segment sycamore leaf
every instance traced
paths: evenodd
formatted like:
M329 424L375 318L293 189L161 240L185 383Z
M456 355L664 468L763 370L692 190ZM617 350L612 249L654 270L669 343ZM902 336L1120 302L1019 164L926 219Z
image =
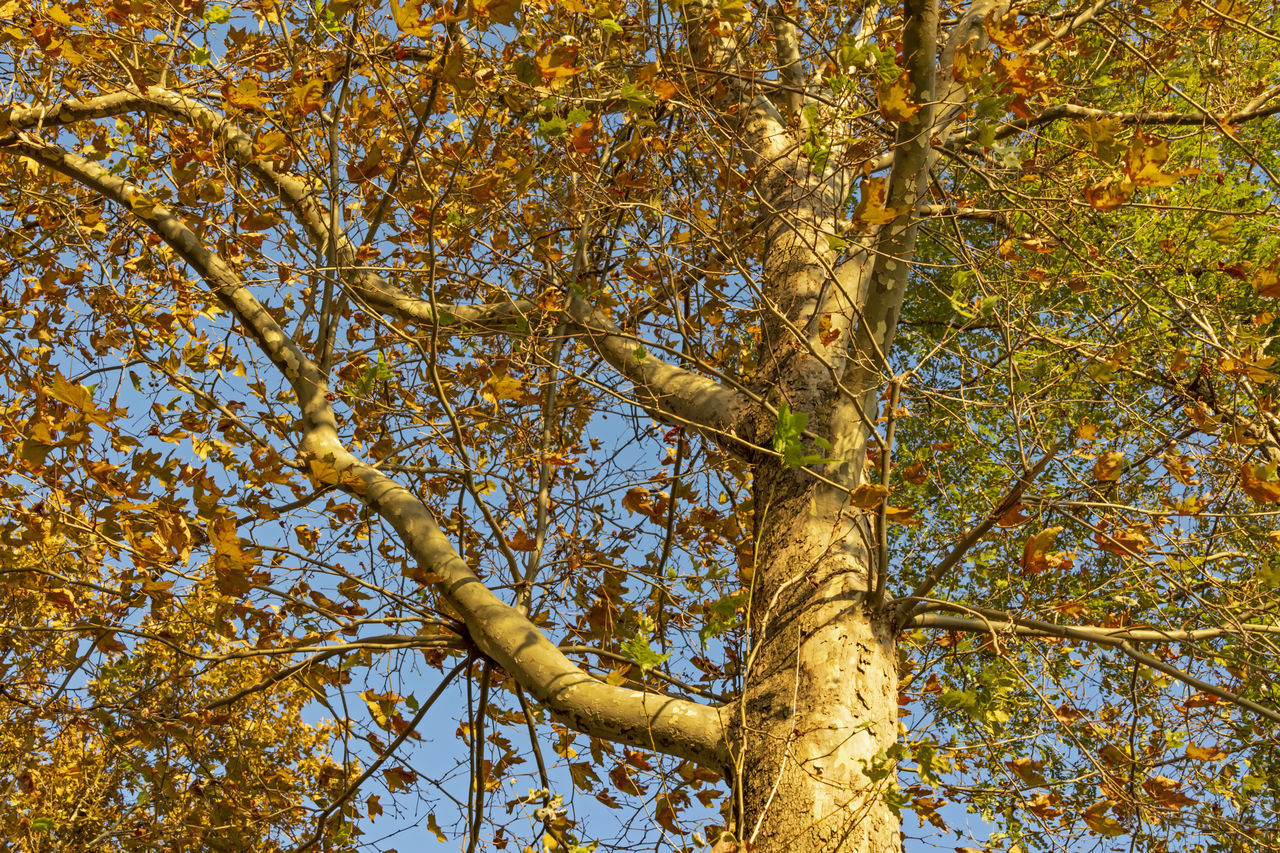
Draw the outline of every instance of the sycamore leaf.
M1217 746L1209 746L1207 747L1190 744L1185 749L1185 753L1187 757L1197 761L1220 761L1226 758L1228 754Z
M1117 451L1112 451L1101 454L1096 460L1093 467L1093 478L1100 482L1113 482L1119 480L1124 468L1125 453Z
M301 115L307 115L320 109L326 99L324 81L317 77L293 86L292 99Z
M495 24L510 24L514 22L516 15L520 10L522 5L522 0L472 0L471 4L475 18Z
M228 83L223 86L222 92L225 99L232 106L243 111L261 110L268 98L261 93L258 81L250 76L242 79L233 85Z
M1048 528L1028 538L1024 548L1021 566L1025 573L1034 574L1041 572L1050 567L1047 558L1048 550L1054 543L1059 533L1064 529L1059 526Z
M651 669L660 665L670 658L670 654L660 653L652 649L647 638L638 631L634 636L621 644L621 650L627 657L641 668L642 672L647 672Z
M430 36L435 19L432 6L425 0L407 0L402 4L396 0L391 0L392 16L398 28L406 34L422 37Z
M1270 298L1280 298L1280 256L1266 266L1256 268L1252 274L1251 283L1256 293L1260 296Z
M1165 807L1177 809L1196 804L1195 800L1185 795L1182 791L1181 786L1176 780L1163 776L1155 775L1147 778L1142 784L1143 790Z
M1086 809L1083 816L1086 824L1093 833L1105 836L1112 837L1124 834L1125 830L1115 819L1106 813L1114 803L1110 800L1101 800Z
M878 90L879 107L881 115L887 120L895 122L904 122L910 119L921 109L921 105L912 101L910 82L905 72L894 80L881 84Z
M1259 502L1268 503L1280 503L1280 483L1275 480L1274 466L1257 466L1246 463L1241 466L1241 487L1245 494Z
M1136 186L1147 186L1156 187L1172 185L1186 173L1169 173L1162 170L1170 155L1168 141L1153 137L1149 137L1138 131L1134 136L1126 153L1124 168L1126 177Z
M1021 758L1005 762L1006 766L1016 774L1024 783L1034 786L1045 786L1049 783L1042 774L1045 763L1026 758Z
M519 379L505 375L493 375L482 385L481 397L494 404L501 400L523 400L523 384Z
M849 502L851 506L861 509L870 509L880 505L890 492L889 488L879 484L862 484L850 493Z
M448 839L442 831L437 822L436 816L432 812L427 819L427 828L435 837L439 843L446 843Z
M1118 530L1106 532L1100 531L1095 534L1095 541L1101 550L1123 557L1129 557L1139 555L1149 548L1153 544L1143 528L1136 526L1130 526Z
M583 66L574 65L578 55L578 47L574 45L561 43L554 46L550 51L535 58L535 63L539 74L544 81L554 83L566 80L586 70Z
M860 224L874 226L884 225L895 220L903 211L899 208L886 208L887 192L887 181L877 176L862 179L861 186L861 197L852 217Z
M1124 205L1132 198L1134 191L1134 185L1127 178L1117 177L1112 177L1100 182L1086 187L1084 193L1086 201L1094 208L1103 211L1108 211L1116 209Z

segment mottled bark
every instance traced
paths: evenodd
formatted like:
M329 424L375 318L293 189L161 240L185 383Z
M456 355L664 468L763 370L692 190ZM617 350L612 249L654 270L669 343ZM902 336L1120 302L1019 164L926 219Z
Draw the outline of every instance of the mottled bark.
M838 513L821 516L812 483L784 474L762 477L757 494L764 520L760 534L751 625L754 644L736 736L741 759L742 832L758 851L898 851L899 821L883 795L894 783L893 766L886 754L897 736L897 659L893 637L880 614L870 611L867 601L867 568L875 556L864 523Z

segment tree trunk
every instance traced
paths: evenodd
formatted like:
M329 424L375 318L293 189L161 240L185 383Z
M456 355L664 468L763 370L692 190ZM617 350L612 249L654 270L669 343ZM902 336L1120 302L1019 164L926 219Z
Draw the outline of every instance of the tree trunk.
M759 853L791 851L899 851L901 822L884 797L894 781L893 763L886 754L897 738L897 654L887 620L868 606L868 568L876 557L865 518L853 518L828 496L832 489L818 486L798 471L774 468L757 472L756 511L761 518L751 614L754 649L748 661L744 702L738 727L741 833Z

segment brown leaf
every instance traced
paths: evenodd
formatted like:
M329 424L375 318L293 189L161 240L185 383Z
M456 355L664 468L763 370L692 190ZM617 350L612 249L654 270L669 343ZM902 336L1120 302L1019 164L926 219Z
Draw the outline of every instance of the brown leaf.
M1110 451L1100 455L1095 461L1092 471L1094 479L1100 482L1113 482L1118 480L1123 472L1125 453L1118 451Z
M1245 494L1259 502L1268 503L1280 503L1280 483L1273 479L1274 473L1264 470L1260 467L1244 463L1241 467L1241 487ZM1266 478L1260 476L1261 472Z
M890 493L890 489L880 484L870 484L864 483L850 493L849 502L851 506L862 509L869 509L879 506Z

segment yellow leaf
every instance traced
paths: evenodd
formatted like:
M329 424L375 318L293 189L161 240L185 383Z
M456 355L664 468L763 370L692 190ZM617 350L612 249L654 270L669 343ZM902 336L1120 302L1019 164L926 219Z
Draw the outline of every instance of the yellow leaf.
M254 143L255 157L269 157L286 147L289 138L283 132L273 131L261 135Z
M652 502L649 490L641 486L637 486L630 489L623 497L621 503L624 508L633 513L648 515L652 508Z
M1084 813L1084 820L1089 829L1100 835L1112 837L1123 834L1125 830L1115 819L1106 813L1114 803L1110 800L1102 800L1087 808Z
M1084 192L1086 201L1096 209L1104 211L1114 210L1122 206L1132 198L1134 191L1134 186L1127 178L1113 177L1087 187Z
M873 226L878 226L894 221L901 212L898 208L887 208L885 204L887 199L887 183L884 178L870 177L862 179L860 201L854 212L853 217L858 223Z
M1206 747L1191 744L1186 747L1185 752L1188 757L1194 760L1201 761L1219 761L1227 757L1227 753L1216 746Z
M501 400L521 400L523 396L523 385L519 379L504 375L493 375L485 382L481 390L481 396L491 403L496 403Z
M491 23L502 24L509 24L513 22L517 13L521 8L522 0L472 0L472 8L477 18L484 19Z
M1135 186L1168 186L1176 183L1182 173L1165 173L1162 168L1169 158L1169 146L1167 141L1153 137L1148 137L1138 131L1134 136L1126 153L1124 168L1127 177Z
M911 99L910 84L905 71L900 77L888 83L882 83L878 91L880 113L887 120L895 122L905 122L914 116L921 108L920 104L916 103Z
M428 830L435 836L438 842L443 843L447 843L447 838L441 830L436 820L434 813L431 813L428 818L427 825Z
M1280 298L1280 257L1264 267L1259 267L1254 271L1251 281L1256 293L1260 296L1271 298Z
M581 73L586 68L573 65L578 56L578 49L575 45L563 44L556 44L549 53L537 56L535 61L538 72L545 81L552 82L563 80Z
M1101 550L1123 557L1128 557L1139 555L1152 545L1151 541L1142 528L1133 525L1114 532L1099 531L1095 536L1095 541Z
M227 83L223 88L223 95L227 102L232 106L245 111L261 109L267 99L261 94L258 81L252 78L245 78L233 85Z
M910 526L916 525L921 523L920 519L914 518L917 509L913 507L907 507L885 506L886 520L892 523Z
M1021 564L1025 573L1036 574L1049 568L1048 551L1055 541L1058 534L1064 529L1060 526L1046 529L1030 537L1025 544Z
M1280 503L1280 483L1269 477L1260 477L1259 473L1267 474L1271 472L1261 471L1255 466L1246 463L1241 466L1241 487L1245 494L1259 502L1270 503Z
M402 4L395 0L391 0L392 16L398 28L406 34L423 37L431 34L432 27L435 22L434 15L430 13L432 7L423 0L407 0ZM428 12L428 16L424 18L424 11Z

